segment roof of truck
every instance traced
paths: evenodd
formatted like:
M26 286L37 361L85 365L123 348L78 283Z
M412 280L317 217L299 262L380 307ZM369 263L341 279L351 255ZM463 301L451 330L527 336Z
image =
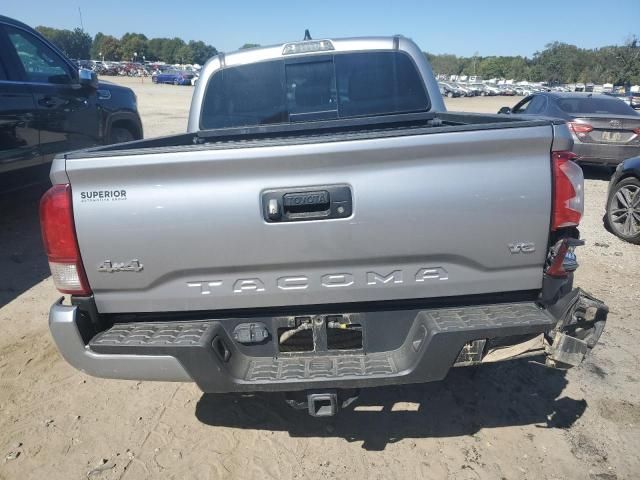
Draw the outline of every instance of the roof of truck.
M419 49L413 41L400 35L394 36L376 36L341 38L330 39L324 38L286 42L269 46L249 48L221 54L216 58L222 59L227 66L255 62L277 58L285 58L312 55L330 54L345 51L390 50L396 50ZM286 47L290 45L303 46L317 45L322 42L329 42L331 48L320 49L303 52L284 53Z

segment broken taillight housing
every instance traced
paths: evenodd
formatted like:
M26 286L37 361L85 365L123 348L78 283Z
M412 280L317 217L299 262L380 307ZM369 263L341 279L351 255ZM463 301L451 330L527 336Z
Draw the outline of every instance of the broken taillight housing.
M576 247L584 245L584 241L576 238L568 237L558 240L549 250L546 265L545 273L551 277L564 278L571 272L575 271L578 266L577 260L574 251Z
M578 225L582 217L584 209L584 178L582 170L573 160L578 156L572 152L566 151L552 152L553 180L553 197L552 230L557 230L564 227L569 227Z
M40 220L44 247L48 260L54 284L59 291L63 293L86 296L91 293L81 259L76 236L73 216L71 187L67 184L59 184L52 187L44 194L40 202Z

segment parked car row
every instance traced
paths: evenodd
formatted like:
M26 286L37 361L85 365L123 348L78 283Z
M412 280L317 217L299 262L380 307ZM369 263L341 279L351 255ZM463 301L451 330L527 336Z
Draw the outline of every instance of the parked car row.
M142 63L138 62L117 62L90 60L75 60L76 65L81 68L85 68L93 71L100 75L111 76L150 77L152 78L153 83L165 83L177 85L195 85L199 73L200 67L191 65L181 66L173 66L160 63L146 62Z
M548 91L548 87L532 85L521 85L481 83L439 82L440 92L442 95L450 98L460 97L483 96L494 96L498 95L507 96L516 96L514 95L525 96L539 92Z

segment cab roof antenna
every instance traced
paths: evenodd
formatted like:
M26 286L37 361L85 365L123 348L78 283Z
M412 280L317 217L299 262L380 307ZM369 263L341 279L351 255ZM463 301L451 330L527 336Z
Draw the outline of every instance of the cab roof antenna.
M312 38L308 29L305 29L304 39L303 40L305 41L312 40Z

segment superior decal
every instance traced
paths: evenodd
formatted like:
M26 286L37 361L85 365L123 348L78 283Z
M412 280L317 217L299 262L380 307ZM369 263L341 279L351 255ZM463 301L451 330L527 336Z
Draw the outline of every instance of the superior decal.
M106 190L88 191L84 191L80 192L80 196L81 202L92 202L115 201L121 201L127 199L127 194L126 190L122 189L120 190Z

